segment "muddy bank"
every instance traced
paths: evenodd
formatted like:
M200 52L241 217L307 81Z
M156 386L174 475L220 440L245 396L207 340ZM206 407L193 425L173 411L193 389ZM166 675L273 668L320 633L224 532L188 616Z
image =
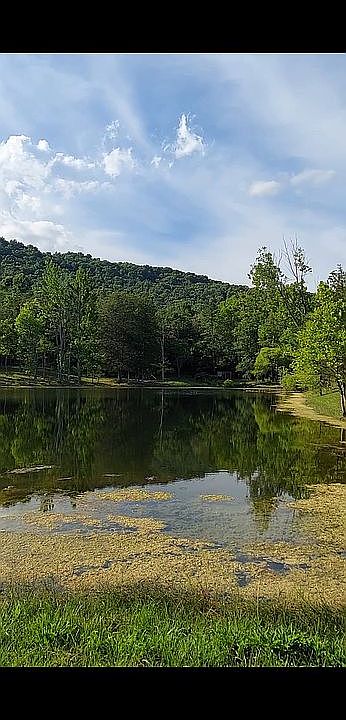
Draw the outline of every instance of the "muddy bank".
M283 394L281 395L276 410L283 412L288 412L293 415L326 423L342 429L346 429L346 420L340 419L330 416L320 414L317 412L307 404L307 399L303 393L294 392L296 393Z

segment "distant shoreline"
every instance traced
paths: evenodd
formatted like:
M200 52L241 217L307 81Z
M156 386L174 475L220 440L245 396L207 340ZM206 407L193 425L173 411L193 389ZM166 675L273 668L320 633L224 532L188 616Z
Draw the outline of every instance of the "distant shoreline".
M282 389L280 385L262 385L258 383L240 383L228 386L200 382L195 380L187 381L171 380L163 381L141 381L119 382L111 378L101 378L97 381L92 382L89 378L80 384L60 384L57 382L41 378L34 380L20 373L13 375L0 372L0 388L7 389L15 388L20 389L93 389L105 388L110 389L134 388L149 389L188 389L231 390L257 392L279 393Z

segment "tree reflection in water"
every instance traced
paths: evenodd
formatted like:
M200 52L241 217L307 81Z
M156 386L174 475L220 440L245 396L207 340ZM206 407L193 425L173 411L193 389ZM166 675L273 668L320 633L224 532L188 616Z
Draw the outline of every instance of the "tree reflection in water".
M276 506L276 498L286 494L298 499L306 495L308 483L344 482L346 471L344 439L337 428L275 412L275 396L231 391L122 389L113 391L101 390L22 390L0 391L0 504L6 505L28 497L33 493L48 493L41 501L42 510L50 510L54 501L52 495L58 489L71 494L108 485L144 485L151 478L160 483L203 476L208 473L226 470L247 485L253 514L260 526L266 527ZM13 468L53 465L53 469L19 475L5 474Z

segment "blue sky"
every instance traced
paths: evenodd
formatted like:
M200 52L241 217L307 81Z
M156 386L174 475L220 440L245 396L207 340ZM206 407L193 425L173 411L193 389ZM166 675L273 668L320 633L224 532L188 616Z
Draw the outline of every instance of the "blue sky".
M37 55L1 54L0 59L0 235L36 245L43 250L78 250L106 259L169 266L232 282L248 282L247 273L261 245L279 251L283 240L297 237L307 252L314 269L313 284L326 277L335 266L346 261L346 55L223 54L77 55Z

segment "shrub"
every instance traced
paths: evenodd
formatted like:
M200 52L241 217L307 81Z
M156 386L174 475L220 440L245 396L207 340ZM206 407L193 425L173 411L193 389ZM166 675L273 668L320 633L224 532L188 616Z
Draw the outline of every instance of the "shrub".
M225 379L223 383L223 387L232 387L233 385L233 381L229 379Z
M295 373L285 372L282 377L282 385L285 390L290 391L301 391L306 389L306 388L299 379Z

